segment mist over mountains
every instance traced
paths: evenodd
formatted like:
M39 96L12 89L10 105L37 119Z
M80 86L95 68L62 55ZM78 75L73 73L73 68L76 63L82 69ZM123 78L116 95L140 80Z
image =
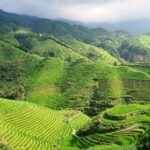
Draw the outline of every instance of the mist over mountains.
M61 18L59 19L54 20L45 18L44 20L42 17L42 20L54 22L54 21L57 22L67 23L71 25L80 25L90 28L102 28L112 31L119 31L117 30L127 31L134 35L136 35L145 34L150 32L150 19L140 19L130 20L118 22L111 23L103 22L97 22L99 21L95 22L85 23L81 21L69 20ZM22 15L22 17L24 16L24 20L26 18L30 18L32 20L40 19L40 17L30 16L28 15ZM5 10L4 12L1 8L0 11L1 14L0 15L1 15L4 14ZM18 18L19 16L19 15L14 13L7 13L8 14L17 15ZM6 13L5 15L7 17Z
M94 23L84 24L87 26L93 28L97 28L101 27L106 29L114 31L117 30L125 30L135 35L149 33L150 31L150 19L141 19L137 20L131 20L122 22L114 23Z

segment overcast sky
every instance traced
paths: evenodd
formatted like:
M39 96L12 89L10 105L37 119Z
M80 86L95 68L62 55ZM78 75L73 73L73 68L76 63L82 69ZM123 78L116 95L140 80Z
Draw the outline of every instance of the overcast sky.
M24 14L37 16L46 18L55 19L64 19L80 21L85 22L115 22L128 20L135 19L141 19L150 18L150 0L0 0L0 9L11 12L15 12L20 14Z

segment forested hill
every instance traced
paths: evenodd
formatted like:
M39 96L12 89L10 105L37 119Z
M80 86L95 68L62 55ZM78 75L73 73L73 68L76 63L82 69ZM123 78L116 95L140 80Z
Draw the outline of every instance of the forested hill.
M25 28L30 31L34 33L38 33L49 34L56 36L66 36L75 38L77 40L84 42L88 44L91 44L97 47L102 48L107 51L112 55L118 58L119 59L124 59L130 62L148 62L150 59L150 53L149 48L146 44L146 43L141 42L137 39L142 39L142 37L134 37L129 33L125 31L117 31L113 32L106 30L102 28L91 29L81 25L75 25L67 23L62 21L45 19L36 17L21 15L10 13L5 12L1 10L0 11L0 27L1 25L0 32L1 34L6 33L14 32L21 28ZM149 39L149 35L145 35L148 37Z
M71 25L62 21L52 20L35 17L25 16L26 15L21 15L10 13L5 12L1 10L0 13L0 20L1 30L4 29L6 30L11 28L15 30L17 28L20 26L30 28L33 32L40 33L49 33L51 34L64 36L65 35L72 36L78 39L88 43L93 41L94 39L94 35L97 34L97 31L96 31L80 25ZM108 34L108 31L105 30L100 28L99 30L99 34Z

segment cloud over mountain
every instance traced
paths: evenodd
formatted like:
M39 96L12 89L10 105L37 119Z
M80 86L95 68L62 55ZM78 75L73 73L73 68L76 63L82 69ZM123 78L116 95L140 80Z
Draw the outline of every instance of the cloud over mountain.
M112 22L123 21L133 19L150 18L150 1L148 0L37 0L18 0L20 1L12 0L0 0L0 8L7 11L12 12L14 12L22 14L32 15L46 18L55 19L64 18L62 19L75 20L85 22Z

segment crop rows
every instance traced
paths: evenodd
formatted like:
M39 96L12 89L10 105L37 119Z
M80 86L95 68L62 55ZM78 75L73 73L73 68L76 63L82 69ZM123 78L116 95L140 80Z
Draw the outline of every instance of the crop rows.
M64 138L72 134L72 130L71 125L73 126L75 123L75 126L84 124L82 123L81 122L77 123L80 119L77 118L84 118L83 122L84 121L88 121L88 117L80 112L75 111L74 113L70 109L70 111L61 110L61 111L52 110L44 107L38 106L34 104L30 104L23 102L7 101L9 100L0 99L0 132L0 142L7 145L12 149L23 150L27 149L30 150L36 150L40 149L43 150L48 150L53 149L54 146L59 146L59 142ZM69 122L67 123L64 119L65 113L69 114L81 114L74 118Z

